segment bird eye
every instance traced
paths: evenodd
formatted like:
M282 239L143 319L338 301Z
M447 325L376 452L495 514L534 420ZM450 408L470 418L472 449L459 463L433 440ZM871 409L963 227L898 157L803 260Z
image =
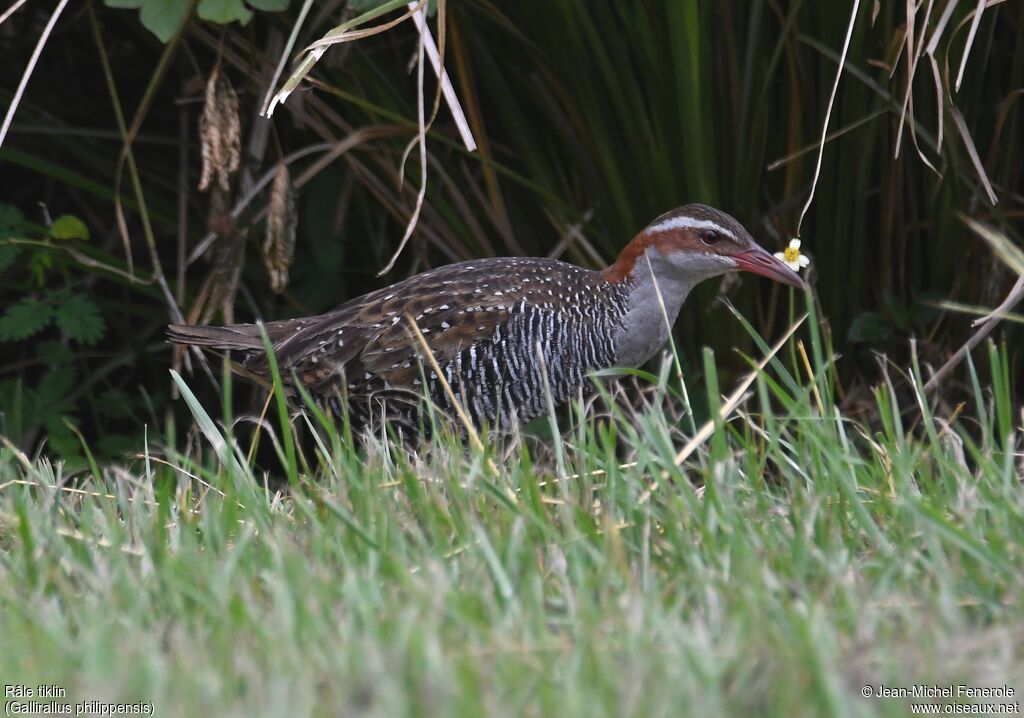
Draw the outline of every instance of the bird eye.
M710 246L715 244L721 239L721 235L713 230L706 230L700 233L700 240L706 245Z

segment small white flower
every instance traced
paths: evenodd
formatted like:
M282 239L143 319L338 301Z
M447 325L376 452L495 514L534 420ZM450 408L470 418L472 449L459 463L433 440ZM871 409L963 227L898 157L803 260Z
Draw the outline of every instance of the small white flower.
M796 238L792 238L787 248L782 252L775 253L774 256L795 271L808 267L810 263L809 257L800 252L801 240Z

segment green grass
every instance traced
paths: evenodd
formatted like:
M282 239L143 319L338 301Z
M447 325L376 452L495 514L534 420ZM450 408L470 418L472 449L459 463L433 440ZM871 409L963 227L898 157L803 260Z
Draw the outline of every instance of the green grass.
M316 453L290 453L269 433L288 467L269 480L246 461L246 451L190 397L202 434L190 432L191 457L152 444L134 462L68 478L57 465L4 449L0 457L0 671L4 684L58 684L71 700L152 701L159 715L808 715L907 715L909 700L859 697L863 685L1009 685L1024 692L1022 569L1024 538L1020 416L1011 408L1008 359L994 346L982 360L998 379L988 388L975 376L975 398L956 418L918 405L898 376L877 390L869 421L843 416L833 403L828 353L810 333L814 385L786 348L758 379L749 398L681 468L674 459L690 432L673 366L668 364L639 408L563 422L561 444L527 441L477 451L448 435L415 459L375 443L354 451L331 426ZM694 403L718 407L712 363L710 381L687 387Z

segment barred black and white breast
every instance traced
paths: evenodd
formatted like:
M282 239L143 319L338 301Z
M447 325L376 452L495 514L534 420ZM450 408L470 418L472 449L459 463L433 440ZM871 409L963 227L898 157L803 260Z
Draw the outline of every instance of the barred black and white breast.
M545 412L548 389L555 404L566 400L585 384L587 372L616 365L615 339L628 309L629 283L609 281L603 273L552 260L535 258L497 258L459 263L432 270L355 299L320 316L272 322L265 325L287 386L299 380L319 401L339 416L347 412L357 428L382 420L397 421L415 431L424 394L444 412L454 412L447 395L410 328L410 320L418 326L451 388L474 422L507 425L514 420L527 421ZM268 380L268 363L256 324L221 326L172 325L168 330L172 342L242 352L245 372Z

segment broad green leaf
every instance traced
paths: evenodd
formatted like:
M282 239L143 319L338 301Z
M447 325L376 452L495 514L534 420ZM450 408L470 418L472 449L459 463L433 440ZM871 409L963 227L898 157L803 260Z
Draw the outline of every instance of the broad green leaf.
M20 210L15 206L4 204L0 204L0 239L5 239L10 237L21 229L24 222L24 218Z
M883 298L890 317L894 325L901 330L905 330L909 328L912 321L912 314L909 306L900 299L894 292L886 291Z
M82 294L70 294L59 306L56 313L58 327L71 339L81 343L89 345L97 343L103 336L105 329L105 323L96 304L89 298Z
M172 37L184 19L189 7L189 0L147 0L140 11L140 19L143 25L157 36L162 42L167 43Z
M236 20L243 24L248 23L252 16L252 12L247 8L242 0L200 0L198 7L198 14L200 18L220 24L227 24Z
M108 7L128 9L140 9L140 20L143 26L155 34L160 41L164 43L168 42L182 22L189 7L189 0L103 0Z
M36 334L50 324L54 315L52 308L36 299L28 297L9 307L0 319L0 341L17 341Z
M12 264L19 254L19 248L14 245L0 245L0 274Z
M77 239L88 240L90 236L88 228L82 220L72 215L66 214L58 217L54 220L49 230L49 234L53 239L64 240Z
M28 271L34 285L42 288L45 284L47 272L51 269L54 263L54 255L49 253L37 252L30 255Z
M168 42L182 21L189 4L188 0L104 0L108 7L127 9L140 9L140 19L143 25L152 32L163 42ZM220 24L226 24L236 21L245 24L251 20L252 12L243 0L199 0L197 12L201 19ZM248 5L257 10L275 12L286 10L290 0L251 0Z
M891 325L881 314L874 312L863 312L855 318L848 331L847 340L853 342L876 342L883 341L890 336L892 329Z
M286 10L290 0L248 0L248 4L252 7L257 10L273 12Z

